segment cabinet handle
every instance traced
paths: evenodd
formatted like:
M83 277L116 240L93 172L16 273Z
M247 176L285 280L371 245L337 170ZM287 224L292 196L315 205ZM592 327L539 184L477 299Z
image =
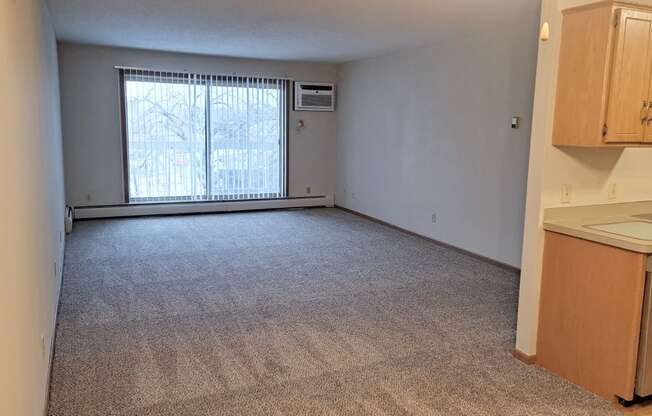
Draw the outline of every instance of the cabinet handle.
M649 107L652 103L648 103L648 101L643 101L643 105L642 107L640 116L641 120L641 124L645 124L650 122L649 111Z

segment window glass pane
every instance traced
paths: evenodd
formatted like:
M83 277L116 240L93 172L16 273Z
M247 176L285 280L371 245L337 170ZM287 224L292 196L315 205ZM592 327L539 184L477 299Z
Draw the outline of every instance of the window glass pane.
M205 199L206 193L205 139L206 86L175 82L158 82L127 80L125 84L128 153L129 191L131 201L164 200L184 200Z
M211 86L211 153L210 157L211 171L211 192L213 197L220 199L272 198L281 196L281 152L281 133L280 89L276 87L272 88L251 81L246 83L223 83Z

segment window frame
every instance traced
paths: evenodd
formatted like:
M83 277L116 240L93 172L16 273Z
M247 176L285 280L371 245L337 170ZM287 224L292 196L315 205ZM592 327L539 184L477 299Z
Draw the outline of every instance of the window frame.
M288 199L290 194L289 183L289 158L290 154L289 145L289 130L290 108L292 104L291 92L294 84L293 80L286 78L262 77L252 77L237 75L209 75L174 72L121 67L115 67L118 68L122 158L122 179L124 203L129 205L146 204L202 203L245 201L278 200ZM192 195L168 197L144 197L132 199L130 195L129 178L129 156L126 90L126 83L129 79L124 70L138 71L141 76L163 76L172 83L185 83L191 76L196 78L198 84L205 86L207 90L206 101L205 129L204 130L206 182L206 198L202 200L192 199ZM278 197L245 199L233 197L236 195L225 195L225 198L215 199L211 197L210 168L209 164L210 160L211 141L209 131L211 123L210 106L211 91L210 86L212 81L228 81L233 85L247 85L247 80L257 78L272 81L284 81L284 108L280 113L285 119L281 121L284 128L282 136L283 143L279 143L282 161L281 184L281 190Z

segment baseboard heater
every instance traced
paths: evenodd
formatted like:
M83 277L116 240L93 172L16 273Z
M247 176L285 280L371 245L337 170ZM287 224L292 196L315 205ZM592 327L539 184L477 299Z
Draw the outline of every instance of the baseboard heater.
M304 197L260 200L224 201L174 203L153 203L74 207L75 219L86 219L141 216L190 214L248 211L278 209L320 207L333 207L335 198L331 195L327 196Z

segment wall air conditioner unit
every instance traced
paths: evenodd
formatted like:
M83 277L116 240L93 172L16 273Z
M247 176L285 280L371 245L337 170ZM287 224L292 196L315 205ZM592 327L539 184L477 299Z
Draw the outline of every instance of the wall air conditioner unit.
M295 83L295 111L335 111L335 85L330 83L296 82Z

